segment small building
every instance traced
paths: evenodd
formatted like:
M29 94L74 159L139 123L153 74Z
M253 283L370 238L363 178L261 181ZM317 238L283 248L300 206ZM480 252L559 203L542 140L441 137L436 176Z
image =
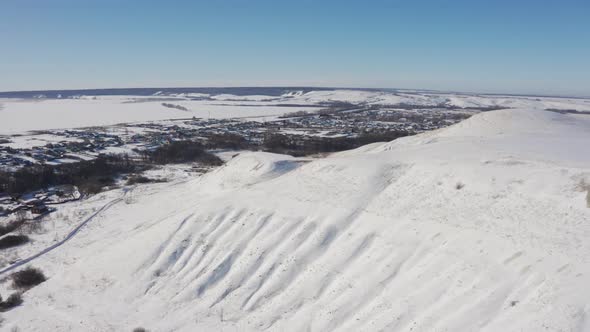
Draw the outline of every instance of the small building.
M31 209L31 213L36 214L43 214L48 212L49 210L47 206L43 204L35 204Z

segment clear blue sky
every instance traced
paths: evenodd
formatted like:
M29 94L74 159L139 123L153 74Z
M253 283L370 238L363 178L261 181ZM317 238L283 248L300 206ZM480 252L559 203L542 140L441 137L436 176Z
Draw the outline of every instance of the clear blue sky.
M322 86L416 88L484 92L530 93L590 96L590 0L429 0L351 1L313 0L188 1L62 0L0 0L0 91L42 89L134 87L307 85Z

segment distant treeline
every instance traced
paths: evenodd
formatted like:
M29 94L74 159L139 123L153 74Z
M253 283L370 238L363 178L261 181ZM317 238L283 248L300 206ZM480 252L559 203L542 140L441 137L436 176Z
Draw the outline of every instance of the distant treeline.
M144 161L148 163L159 164L183 163L192 162L197 162L204 165L211 166L218 166L223 163L220 158L206 151L206 148L201 143L192 141L174 141L167 144L163 145L156 149L151 151L140 151L141 155Z
M60 165L55 166L51 165L35 165L23 167L15 172L0 172L0 191L6 192L14 196L18 196L25 193L57 185L70 184L78 186L79 190L84 193L95 193L100 191L104 187L112 184L116 175L123 173L134 172L138 170L138 166L128 156L107 155L109 156L101 156L94 160Z
M562 114L586 114L586 115L590 114L590 113L576 110L574 109L561 109L547 108L546 111L554 112Z
M0 192L5 192L15 197L19 196L25 193L53 186L68 184L77 186L83 194L93 194L101 191L104 187L113 185L117 177L123 174L136 174L150 168L154 164L161 164L191 162L198 162L205 165L219 165L223 162L216 156L206 151L201 143L187 141L183 141L166 144L152 151L142 153L142 161L131 158L127 155L102 155L93 160L59 165L34 165L24 167L14 172L0 171Z
M355 137L313 137L297 136L277 134L267 136L264 141L263 148L266 151L276 153L289 154L295 156L302 156L320 153L345 151L359 147L368 144L378 142L387 142L398 138L407 136L412 134L406 131L390 131L381 133L365 133Z
M5 98L34 98L40 96L47 98L63 98L74 97L83 95L94 96L108 96L112 95L137 96L152 96L158 94L165 95L169 94L190 93L198 93L215 95L224 94L230 94L239 96L258 95L279 96L286 93L300 91L304 93L311 91L326 91L335 90L330 88L304 87L234 87L198 88L184 87L182 88L121 88L99 89L65 90L48 90L24 91L0 92L0 97Z
M168 103L162 103L162 106L169 108L176 109L183 111L188 111L190 110L185 107L180 105Z
M255 150L261 150L274 153L289 154L295 156L300 156L330 152L336 152L353 149L368 144L376 142L387 142L402 137L415 134L407 131L396 130L374 133L362 133L358 136L354 137L325 137L317 136L287 135L276 133L267 134L261 142L256 141L252 142L239 135L230 133L224 134L218 134L209 136L204 144L206 148L210 149Z

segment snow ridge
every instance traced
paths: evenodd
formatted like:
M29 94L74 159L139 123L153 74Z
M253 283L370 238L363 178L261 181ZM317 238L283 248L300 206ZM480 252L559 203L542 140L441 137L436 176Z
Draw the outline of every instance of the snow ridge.
M586 115L560 114L530 109L485 112L453 127L313 160L263 153L242 153L218 170L188 182L166 187L151 186L136 189L134 204L114 206L102 215L101 227L86 229L68 243L78 250L52 252L71 263L55 268L49 281L27 293L26 306L7 313L5 318L27 331L82 329L112 332L142 326L155 331L233 330L238 331L527 331L587 331L590 291L586 286L590 273L590 211L582 184L590 182L589 154L590 122ZM563 144L579 150L567 154ZM57 258L46 260L49 270Z

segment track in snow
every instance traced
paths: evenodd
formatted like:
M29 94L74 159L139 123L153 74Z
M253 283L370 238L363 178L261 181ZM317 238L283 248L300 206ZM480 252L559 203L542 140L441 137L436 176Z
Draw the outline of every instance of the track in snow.
M39 257L40 257L49 252L50 252L66 243L76 235L79 231L82 228L88 223L94 219L97 215L123 200L123 197L112 200L103 206L98 210L73 229L65 238L58 242L31 256L17 262L1 270L0 271L0 276L4 274L28 263Z

